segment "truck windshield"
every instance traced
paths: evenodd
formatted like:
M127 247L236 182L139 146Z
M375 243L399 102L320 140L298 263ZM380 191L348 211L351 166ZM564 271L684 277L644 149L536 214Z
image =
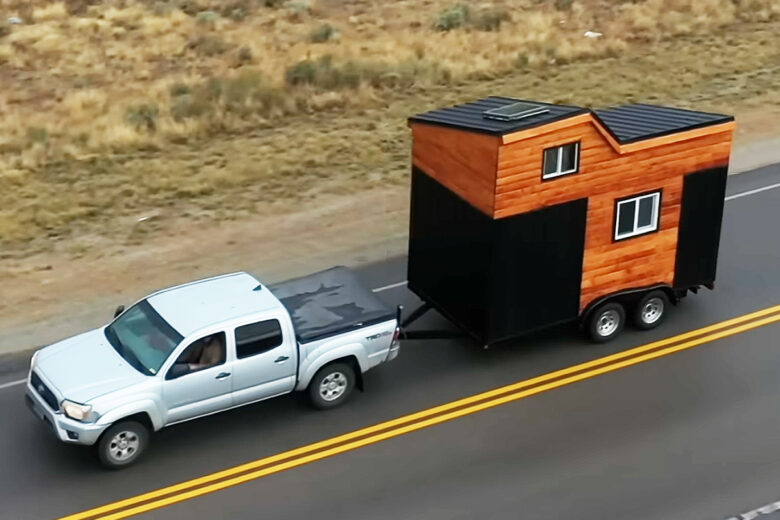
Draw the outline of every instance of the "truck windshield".
M161 317L147 301L143 300L130 308L121 315L112 323L105 328L106 337L116 351L129 363L135 368L146 375L155 375L169 355L182 340L182 336Z

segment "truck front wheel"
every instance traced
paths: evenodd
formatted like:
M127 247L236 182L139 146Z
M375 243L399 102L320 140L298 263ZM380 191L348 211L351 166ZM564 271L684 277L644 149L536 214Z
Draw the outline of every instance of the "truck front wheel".
M350 395L355 385L355 373L353 367L346 363L339 362L328 365L320 369L315 375L310 383L308 391L310 400L313 406L319 409L327 409L335 407L344 402Z
M145 450L149 442L149 430L142 424L135 421L123 421L113 425L104 432L97 445L98 455L101 464L108 469L121 469L134 463Z

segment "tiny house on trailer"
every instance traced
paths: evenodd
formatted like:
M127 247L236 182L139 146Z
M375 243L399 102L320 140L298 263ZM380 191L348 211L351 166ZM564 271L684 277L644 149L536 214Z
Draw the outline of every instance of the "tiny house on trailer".
M714 288L727 171L735 123L731 116L643 104L596 110L491 96L478 101L416 115L408 120L413 139L408 286L425 304L412 318L433 307L485 346L545 327L579 319L594 341L606 341L617 335L629 318L642 330L660 324L671 303L702 286Z

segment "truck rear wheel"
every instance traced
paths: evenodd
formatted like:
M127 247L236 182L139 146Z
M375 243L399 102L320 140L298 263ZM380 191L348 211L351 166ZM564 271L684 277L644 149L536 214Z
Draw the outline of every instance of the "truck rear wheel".
M655 290L649 292L640 299L634 310L633 321L636 327L642 330L649 330L658 326L665 319L670 303L669 299L665 291L659 290Z
M131 465L139 458L149 444L149 430L142 424L135 421L122 421L111 426L104 432L97 444L98 457L102 465L108 469L121 469Z
M315 407L319 409L327 409L335 407L343 403L348 398L355 386L355 373L353 367L347 363L338 362L327 365L319 370L315 375L310 383L308 391L311 403Z
M612 340L622 331L625 321L625 311L623 306L617 302L607 302L594 310L588 318L587 327L588 334L591 340L597 343L603 343Z

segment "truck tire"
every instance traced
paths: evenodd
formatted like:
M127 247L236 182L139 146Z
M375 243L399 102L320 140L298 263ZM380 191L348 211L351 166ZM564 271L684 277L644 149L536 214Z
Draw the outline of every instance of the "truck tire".
M97 445L97 452L99 460L105 468L115 470L122 469L131 465L142 455L149 443L149 432L146 426L138 422L130 420L116 423L107 429L102 435Z
M633 317L634 325L641 330L649 330L654 328L661 324L665 318L670 305L670 301L665 291L659 290L655 290L649 292L638 301L634 310Z
M625 311L623 305L617 302L607 302L594 310L588 318L587 327L588 334L591 340L596 343L604 343L613 339L622 331L625 321Z
M318 371L311 381L308 389L310 401L315 408L322 409L327 409L335 407L346 401L354 388L356 379L354 369L350 364L342 362L337 362L325 366Z

